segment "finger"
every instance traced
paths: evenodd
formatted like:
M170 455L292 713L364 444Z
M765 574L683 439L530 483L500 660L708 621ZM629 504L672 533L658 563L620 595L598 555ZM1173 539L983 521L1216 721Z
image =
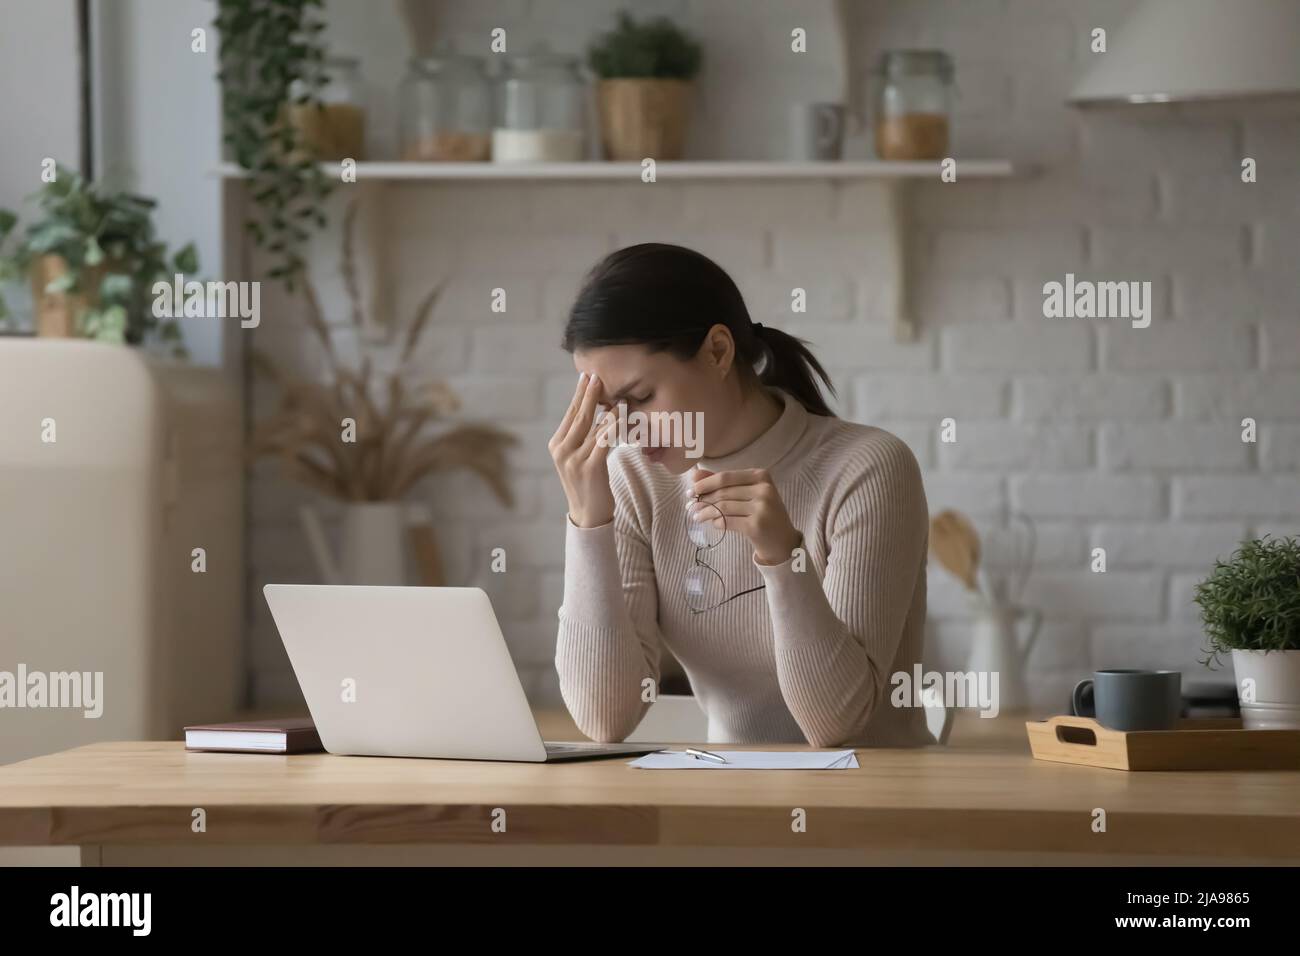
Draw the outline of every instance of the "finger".
M594 448L590 452L588 456L589 461L608 456L611 451L618 443L615 433L617 428L617 418L611 414L610 420L603 426L602 431L605 437L602 441L598 435Z
M748 537L750 518L746 516L733 516L728 519L718 517L701 524L719 531L737 533Z
M561 441L568 432L573 420L577 413L587 386L587 374L584 372L579 375L574 394L556 431L552 437L551 442Z
M600 425L593 432L591 443L593 447L588 450L588 457L592 458L607 455L618 444L617 431L619 421L617 412L612 409L605 412Z
M736 485L759 484L764 473L761 469L746 469L714 473L697 481L694 487L694 494L703 495L721 488Z
M712 503L729 500L746 501L751 500L759 496L760 490L763 486L755 484L749 485L738 485L728 486L692 499L707 503Z
M600 381L594 374L588 381L579 409L572 422L568 433L562 441L562 448L568 451L575 450L581 446L590 433L597 403L600 395Z
M577 451L578 457L586 459L595 454L607 454L612 446L612 440L609 438L617 422L617 417L612 410L605 413L598 426L591 431Z
M723 515L730 517L746 517L754 514L756 509L752 502L744 501L722 501L713 504L711 508L702 508L692 513L692 520L718 522L717 512L721 511Z

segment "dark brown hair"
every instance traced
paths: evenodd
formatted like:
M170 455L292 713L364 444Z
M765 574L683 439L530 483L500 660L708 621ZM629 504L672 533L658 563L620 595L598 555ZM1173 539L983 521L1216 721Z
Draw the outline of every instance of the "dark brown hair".
M588 274L570 311L561 346L568 352L613 345L639 344L686 359L696 356L710 327L719 323L726 325L735 340L738 362L743 370L759 365L758 382L789 391L811 414L834 416L824 398L818 378L832 396L836 393L829 376L803 340L774 328L753 323L737 286L725 271L706 256L685 247L660 243L644 243L623 248L605 257Z

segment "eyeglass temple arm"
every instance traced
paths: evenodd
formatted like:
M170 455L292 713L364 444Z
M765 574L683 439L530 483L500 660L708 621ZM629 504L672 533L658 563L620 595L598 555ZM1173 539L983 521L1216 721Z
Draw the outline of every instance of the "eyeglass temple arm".
M716 606L720 606L747 594L765 589L765 585L760 585L737 593L728 598Z
M765 585L759 585L736 594L715 605L702 609L692 608L688 608L691 613L696 615L706 613L724 605L729 602L745 595L765 589Z

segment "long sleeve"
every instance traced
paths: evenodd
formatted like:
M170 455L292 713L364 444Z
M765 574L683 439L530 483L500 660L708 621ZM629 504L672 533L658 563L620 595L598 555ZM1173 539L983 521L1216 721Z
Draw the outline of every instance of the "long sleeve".
M661 637L658 625L657 590L650 548L621 505L613 522L594 528L579 528L566 518L564 587L555 660L562 697L580 730L595 741L615 743L626 738L639 724L650 704L643 701L643 682L648 678L658 685Z
M810 566L798 571L793 558L780 565L757 565L763 577L774 630L777 676L786 704L811 746L837 746L858 736L888 692L890 666L896 655L928 545L928 510L917 461L904 443L891 437L863 448L851 463L849 480L829 516L827 565L823 578Z

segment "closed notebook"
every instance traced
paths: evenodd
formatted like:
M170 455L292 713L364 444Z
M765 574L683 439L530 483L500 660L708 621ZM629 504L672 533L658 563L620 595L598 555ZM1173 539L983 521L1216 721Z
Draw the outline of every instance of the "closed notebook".
M184 728L186 749L192 751L208 751L285 754L323 752L321 741L311 718L289 718L189 726Z

